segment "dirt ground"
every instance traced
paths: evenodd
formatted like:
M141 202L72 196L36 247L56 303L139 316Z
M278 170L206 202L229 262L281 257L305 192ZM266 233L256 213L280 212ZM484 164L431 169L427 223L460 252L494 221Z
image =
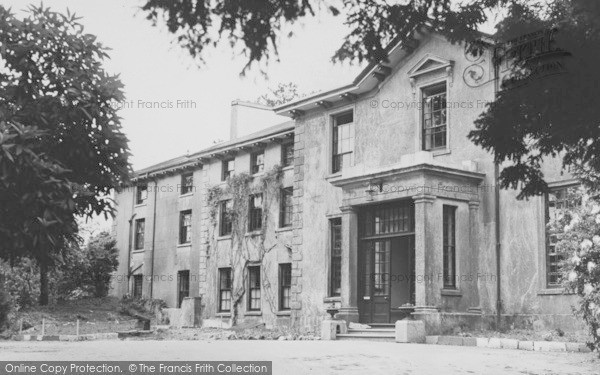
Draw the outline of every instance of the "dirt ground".
M561 374L597 375L600 368L600 361L593 353L557 353L435 345L356 341L254 341L245 340L223 341L219 340L187 341L135 341L125 340L121 341L94 341L73 343L65 342L0 342L0 355L4 361L25 360L133 360L137 361L152 360L218 361L223 360L273 361L274 374L335 374L364 375L391 374L412 375L497 374L540 375Z

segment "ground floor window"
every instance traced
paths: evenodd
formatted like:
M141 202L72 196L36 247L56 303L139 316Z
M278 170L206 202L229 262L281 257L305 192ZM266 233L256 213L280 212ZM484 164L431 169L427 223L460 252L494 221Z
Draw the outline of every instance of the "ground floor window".
M290 310L291 284L291 266L290 262L285 264L279 264L279 310Z
M230 312L231 308L231 268L219 268L219 312Z
M248 311L259 311L261 308L261 281L260 266L248 266L248 280L249 284L248 291Z
M141 298L142 296L143 279L143 275L134 275L133 278L133 297L136 298Z
M331 250L331 258L330 281L330 296L340 296L341 292L341 255L342 247L341 243L342 239L341 228L342 223L340 218L335 218L330 220Z
M449 289L455 289L457 285L456 284L456 242L455 238L456 228L456 207L445 205L443 207L443 283L443 287Z
M189 276L189 272L190 271L187 270L183 271L179 271L178 274L178 302L177 307L181 307L182 302L184 298L189 297L189 287L190 283Z

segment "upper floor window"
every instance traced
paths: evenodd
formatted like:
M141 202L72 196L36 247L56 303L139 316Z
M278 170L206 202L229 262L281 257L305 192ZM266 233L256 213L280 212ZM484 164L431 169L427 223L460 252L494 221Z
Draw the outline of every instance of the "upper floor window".
M258 151L251 154L251 174L256 174L264 171L264 150L260 150L262 151Z
M234 173L235 167L235 159L230 159L228 160L224 160L222 163L222 181L224 181L228 178Z
M422 146L423 150L432 150L440 148L445 148L447 143L447 125L446 92L446 85L445 83L422 89Z
M455 237L456 231L456 206L443 205L443 287L449 289L455 289L457 285L456 284L456 241Z
M562 272L560 268L560 264L563 260L563 256L556 251L556 245L558 241L557 234L550 229L547 224L552 220L556 219L563 215L568 209L572 209L581 205L581 198L576 191L576 187L558 187L550 190L546 197L546 284L548 288L560 287L562 282L561 278Z
M187 210L180 213L180 224L179 239L179 243L182 244L191 243L191 238L192 212L191 210Z
M193 180L193 173L189 173L183 174L181 177L181 195L192 193L194 189Z
M138 185L136 188L136 204L144 204L148 196L148 189L147 185L143 184L145 185Z
M249 225L248 230L253 231L262 229L262 209L263 197L262 193L258 193L260 194L255 194L250 196L249 203L249 210L248 221Z
M225 236L231 234L232 230L232 222L231 218L232 208L232 200L227 200L220 202L220 210L219 233L220 236Z
M338 115L333 118L333 142L332 169L332 173L336 173L340 171L345 167L351 166L353 162L354 138L353 112L350 112Z
M293 142L287 142L289 143L284 143L281 147L282 154L281 157L281 163L282 167L292 166L293 165L294 157L294 146Z
M136 250L140 250L144 248L144 243L145 223L145 219L137 219L135 222L135 230L134 249Z
M248 290L248 311L259 311L261 308L261 283L260 266L248 266L248 279L249 283Z
M335 218L330 220L331 250L330 289L330 296L340 296L341 290L341 266L342 244L341 245L342 235L341 231L342 227L341 218Z
M287 227L292 225L293 205L293 188L291 187L281 189L280 200L280 227Z

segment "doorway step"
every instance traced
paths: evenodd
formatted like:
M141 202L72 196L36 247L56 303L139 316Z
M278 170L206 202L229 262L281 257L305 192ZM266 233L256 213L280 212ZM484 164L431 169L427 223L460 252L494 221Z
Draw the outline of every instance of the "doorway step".
M370 328L349 328L348 333L344 334L337 334L337 340L359 340L376 341L395 342L395 328L393 324L369 324Z

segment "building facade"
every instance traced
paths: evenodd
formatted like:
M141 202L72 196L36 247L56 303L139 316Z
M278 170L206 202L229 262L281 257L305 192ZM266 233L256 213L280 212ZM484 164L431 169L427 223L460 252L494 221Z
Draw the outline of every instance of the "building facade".
M561 170L560 161L549 160L544 170L553 192L547 196L517 201L517 191L496 189L496 168L492 156L466 138L486 104L494 99L498 74L491 65L491 50L477 56L435 34L421 34L414 46L390 46L388 62L368 65L350 85L277 106L271 114L290 118L275 126L271 117L260 130L240 136L238 115L232 116L232 139L195 154L183 156L136 172L135 185L117 195L118 213L114 227L121 253L119 271L114 283L113 294L159 298L176 308L186 296L201 297L204 322L259 321L271 325L284 324L317 327L328 309L336 309L338 318L365 323L387 323L410 316L425 319L433 330L457 324L490 324L499 316L508 323L528 325L537 320L564 329L578 328L570 315L575 296L564 294L559 282L558 261L545 225L551 213L567 205L563 192L577 182Z

